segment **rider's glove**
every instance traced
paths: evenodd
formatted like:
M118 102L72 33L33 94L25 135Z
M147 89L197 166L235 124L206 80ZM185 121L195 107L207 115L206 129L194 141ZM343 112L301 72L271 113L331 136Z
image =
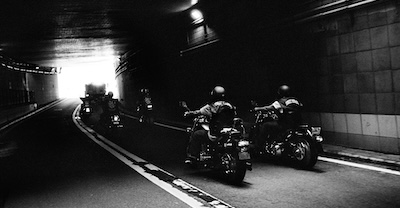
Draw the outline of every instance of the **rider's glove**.
M194 113L193 111L187 111L184 113L184 117L187 117L195 114Z

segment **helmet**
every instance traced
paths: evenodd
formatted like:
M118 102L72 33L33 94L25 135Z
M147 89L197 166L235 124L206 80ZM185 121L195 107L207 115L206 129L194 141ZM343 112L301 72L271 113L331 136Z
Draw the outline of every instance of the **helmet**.
M145 88L143 88L142 90L141 88L141 93L144 94L145 94L149 93L149 89Z
M225 96L225 89L221 86L216 86L211 92L211 96L214 101L223 99Z
M285 85L283 85L278 88L278 92L277 92L279 96L280 97L288 97L290 94L290 90L289 86Z
M107 94L107 95L109 98L113 98L113 92L111 91L110 90Z

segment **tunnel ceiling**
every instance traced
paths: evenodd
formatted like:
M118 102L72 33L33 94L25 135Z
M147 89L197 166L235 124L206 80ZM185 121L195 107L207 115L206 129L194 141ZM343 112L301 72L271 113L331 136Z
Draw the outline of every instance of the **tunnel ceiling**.
M191 6L191 0L50 0L2 0L0 4L0 54L25 62L46 66L60 66L71 63L71 60L82 62L90 61L95 56L117 56L126 51L131 45L141 41L140 38L146 37L146 33L156 26L159 19L169 14L179 12Z
M159 28L165 26L165 22L159 21L191 7L191 0L50 0L2 0L0 4L0 54L10 57L19 61L31 63L43 66L50 66L61 67L78 62L92 62L94 57L100 58L113 56L117 57L126 51L134 45L144 41L149 37L153 36L153 40L162 35ZM287 12L289 0L278 0L274 1L256 0L251 1L245 0L230 1L226 0L199 0L199 7L205 9L211 24L223 33L227 34L246 29L253 30L250 25L260 18L271 19L278 18ZM228 27L225 31L220 27Z

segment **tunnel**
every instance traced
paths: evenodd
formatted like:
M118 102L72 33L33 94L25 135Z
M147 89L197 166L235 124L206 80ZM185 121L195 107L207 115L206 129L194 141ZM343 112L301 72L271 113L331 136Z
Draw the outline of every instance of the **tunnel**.
M41 2L17 7L18 1L5 1L0 13L0 127L49 103L62 99L59 93L59 78L67 69L63 65L74 59L85 62L94 50L105 51L109 45L117 51L111 55L115 58L113 73L117 92L122 111L134 113L138 102L140 89L148 88L151 92L156 120L168 123L184 122L178 101L185 101L194 108L199 107L208 102L210 91L216 85L224 86L229 100L237 107L239 115L247 122L253 122L250 100L255 100L260 103L268 104L276 98L278 87L284 83L292 87L294 93L304 104L303 117L308 123L322 127L327 143L344 146L387 153L400 154L400 29L399 2L394 0L377 1L369 0L355 0L253 1L201 0L192 4L188 1L173 1L173 6L160 3L117 3L109 1L89 1L85 3L71 0L48 4ZM11 8L18 8L15 15L6 11ZM138 10L144 10L144 14L137 14ZM76 77L83 76L75 72Z

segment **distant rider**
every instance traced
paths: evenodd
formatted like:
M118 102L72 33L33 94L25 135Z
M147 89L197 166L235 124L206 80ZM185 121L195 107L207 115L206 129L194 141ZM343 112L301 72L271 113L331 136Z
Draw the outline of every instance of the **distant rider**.
M151 98L149 89L145 88L140 90L140 99L138 102L138 108L137 110L140 115L139 122L142 122L153 123L153 118L151 114L151 113L153 109L152 100Z
M257 138L255 138L255 145L258 147L263 147L263 145L266 141L270 144L274 139L277 139L278 134L285 129L292 128L301 123L301 115L300 111L302 104L298 99L290 95L290 89L288 85L283 85L278 88L278 99L271 104L266 106L253 108L256 111L273 111L276 116L274 120L269 120L263 123L259 126L259 130Z
M111 114L115 114L119 113L118 104L117 100L115 99L113 99L113 92L109 91L104 97L104 99L102 103L102 108L103 112L101 115L101 120L105 121L103 122L108 122L109 119L108 118Z
M225 100L225 89L220 86L216 86L211 92L211 102L199 109L194 111L189 111L185 112L184 116L186 117L192 115L204 115L208 118L210 127L210 131L202 129L197 130L193 133L188 145L187 152L187 158L185 161L186 164L191 164L199 158L202 144L215 140L218 136L220 130L226 125L233 125L233 118L236 113L235 107Z

